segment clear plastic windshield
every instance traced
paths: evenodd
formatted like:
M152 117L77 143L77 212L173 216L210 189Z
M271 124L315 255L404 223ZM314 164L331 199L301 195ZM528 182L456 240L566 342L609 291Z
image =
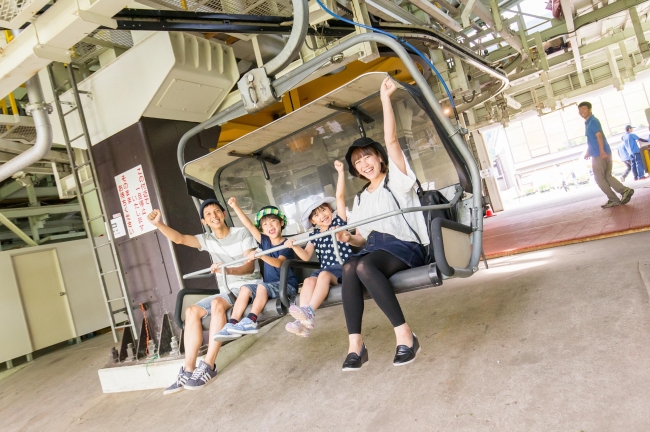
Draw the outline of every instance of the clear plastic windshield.
M263 149L264 155L271 155L280 160L278 164L266 163L270 178L266 181L260 162L255 159L243 158L223 169L217 184L226 200L230 197L235 196L244 212L253 220L255 212L265 205L275 205L285 213L289 222L284 234L291 235L304 232L300 219L307 198L314 195L323 196L335 196L337 173L333 165L336 159L343 161L348 148L352 142L361 136L354 116L348 113L332 111L332 115ZM458 183L458 175L430 120L422 109L415 103L407 92L400 89L393 96L393 106L397 122L399 141L410 165L425 189L442 189ZM383 144L383 124L381 103L378 95L359 105L376 121L364 125L367 136ZM346 164L346 207L352 208L354 198L365 182L348 174ZM235 214L231 212L236 227L241 225Z

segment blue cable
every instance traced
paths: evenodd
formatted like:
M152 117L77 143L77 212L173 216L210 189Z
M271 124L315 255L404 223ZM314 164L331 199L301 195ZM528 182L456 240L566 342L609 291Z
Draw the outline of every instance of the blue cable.
M383 34L395 40L409 48L424 60L437 76L444 88L455 112L456 108L454 100L449 89L441 75L429 59L419 50L407 41L392 34L386 31L349 20L333 12L324 5L321 0L315 0L323 10L335 18L344 22L382 34Z

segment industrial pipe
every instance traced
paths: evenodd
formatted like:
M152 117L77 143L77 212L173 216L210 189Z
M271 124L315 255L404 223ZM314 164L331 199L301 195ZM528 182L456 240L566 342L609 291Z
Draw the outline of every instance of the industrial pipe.
M293 61L298 55L306 37L309 26L309 9L307 0L292 0L293 12L294 12L292 30L288 40L281 52L264 66L267 76L270 77L281 71Z
M48 115L49 105L45 104L41 84L37 73L25 83L29 100L29 104L26 108L27 112L31 112L36 130L36 141L33 147L22 153L0 166L0 183L14 174L30 166L44 158L46 154L50 151L53 140L53 133L51 124Z

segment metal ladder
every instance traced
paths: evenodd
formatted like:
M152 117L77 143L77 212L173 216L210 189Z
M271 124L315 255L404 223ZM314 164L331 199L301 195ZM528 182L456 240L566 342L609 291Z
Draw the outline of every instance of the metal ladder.
M133 336L137 341L138 335L134 321L133 314L117 250L102 194L100 192L94 159L92 153L92 146L80 98L80 94L71 65L65 65L69 78L57 89L51 64L47 68L52 87L56 109L58 114L76 188L75 192L79 203L86 232L92 243L95 264L99 276L106 305L114 341L118 342L117 330L130 328ZM83 133L70 139L66 117L77 111ZM107 242L102 244L97 244L96 239L92 232L90 223L103 218ZM70 102L62 102L59 97L59 90L69 85L74 96L74 105L67 111L63 113L63 103L70 104ZM106 246L110 247L114 269L104 271L100 260L99 249ZM117 274L120 287L121 297L111 298L108 288L107 276L113 273ZM96 194L101 214L99 216L89 217L86 198ZM82 163L77 164L75 153L72 143L81 138L85 139L86 150L81 150L83 158ZM83 185L79 175L81 169L89 167L91 171L91 177L90 188L83 190ZM126 312L128 319L125 323L118 325L116 321L116 315ZM122 301L125 305L121 307L114 309L114 303Z

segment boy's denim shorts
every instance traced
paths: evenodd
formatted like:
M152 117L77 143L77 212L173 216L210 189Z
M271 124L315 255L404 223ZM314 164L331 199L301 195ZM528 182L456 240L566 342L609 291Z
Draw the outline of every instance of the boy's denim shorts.
M274 299L279 297L279 282L261 282L263 283L241 285L247 288L251 291L251 300L255 299L257 292L258 286L261 285L265 287L268 295L268 299ZM297 294L297 288L291 285L287 285L287 292L288 296L293 296Z
M194 305L201 307L207 312L207 316L211 315L211 306L212 300L218 297L225 299L232 308L234 304L232 300L228 294L224 292L207 297L202 299ZM232 288L231 291L235 296L239 295L240 288Z

